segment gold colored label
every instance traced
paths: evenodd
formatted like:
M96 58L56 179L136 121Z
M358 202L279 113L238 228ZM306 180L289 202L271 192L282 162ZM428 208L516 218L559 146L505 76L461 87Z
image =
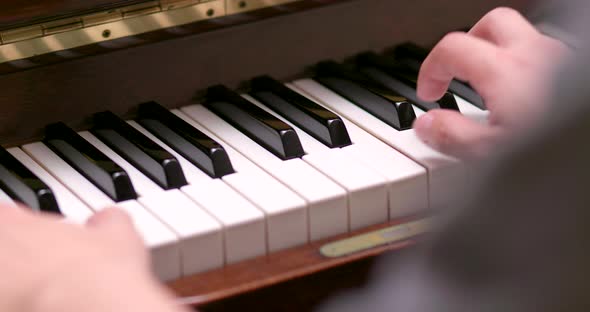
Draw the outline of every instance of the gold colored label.
M380 246L405 240L427 232L430 224L430 219L419 220L394 226L341 240L324 245L320 248L320 252L324 257L331 258L336 258L345 256Z

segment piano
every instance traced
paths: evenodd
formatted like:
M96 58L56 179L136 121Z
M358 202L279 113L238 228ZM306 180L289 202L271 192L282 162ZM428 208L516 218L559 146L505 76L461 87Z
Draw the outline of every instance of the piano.
M415 244L428 229L431 208L444 205L450 192L459 191L469 180L469 165L431 150L417 139L411 127L413 120L432 108L453 109L484 123L487 117L486 105L468 85L455 80L446 96L436 103L422 102L415 97L415 77L427 48L448 31L467 28L489 9L503 4L523 9L530 1L474 1L282 0L51 1L9 2L0 14L0 144L0 203L23 203L33 209L62 215L69 222L82 223L95 211L115 205L128 212L151 252L155 274L179 296L179 301L210 311L235 307L253 307L271 310L289 310L289 300L299 302L298 309L311 305L338 289L361 285L376 255L402 251Z

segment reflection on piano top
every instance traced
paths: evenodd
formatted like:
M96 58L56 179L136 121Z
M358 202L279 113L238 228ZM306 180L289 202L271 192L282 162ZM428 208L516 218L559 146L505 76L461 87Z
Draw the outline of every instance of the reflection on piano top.
M11 72L51 63L55 63L83 56L106 52L183 36L234 24L241 23L305 8L318 6L339 1L267 0L191 0L121 1L109 3L103 0L93 0L82 4L71 1L34 1L19 9L15 4L8 4L9 8L0 14L0 69L0 73ZM255 14L249 18L239 18L235 20L205 25L200 22L278 6L280 9L268 10L261 15ZM284 7L288 4L297 4Z
M121 0L117 1L103 0L88 0L84 1L66 0L31 0L27 1L3 1L2 8L0 12L0 30L6 30L49 20L78 14L82 14L100 10L105 10L126 5L143 2L143 0Z

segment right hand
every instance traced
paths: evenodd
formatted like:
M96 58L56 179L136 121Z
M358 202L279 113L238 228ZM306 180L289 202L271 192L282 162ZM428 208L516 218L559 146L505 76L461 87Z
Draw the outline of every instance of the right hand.
M425 143L442 152L463 159L475 159L483 157L511 132L521 130L528 127L547 109L548 99L551 94L552 78L558 66L570 51L563 43L540 33L517 11L507 8L497 8L486 15L467 33L456 32L448 34L437 44L423 63L419 75L417 93L422 100L433 101L440 99L454 78L468 82L482 97L490 113L488 124L477 123L456 112L445 110L433 110L416 120L414 127L418 135Z

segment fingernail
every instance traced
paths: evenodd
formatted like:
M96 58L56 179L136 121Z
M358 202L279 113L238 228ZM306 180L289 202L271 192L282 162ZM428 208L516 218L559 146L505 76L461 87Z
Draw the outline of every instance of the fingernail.
M414 126L413 126L419 138L426 142L427 142L431 134L432 125L434 121L434 117L430 114L427 113L419 118L414 122Z

